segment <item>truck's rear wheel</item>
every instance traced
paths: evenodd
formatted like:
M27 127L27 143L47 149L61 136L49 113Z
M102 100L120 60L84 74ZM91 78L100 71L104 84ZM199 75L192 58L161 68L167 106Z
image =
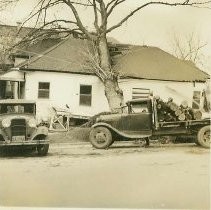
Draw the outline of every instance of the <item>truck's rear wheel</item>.
M198 132L197 137L198 143L202 146L208 148L210 148L210 126L208 125L209 126L205 126L201 128Z
M49 147L49 144L45 144L43 145L38 145L37 148L38 154L39 156L43 156L47 155Z
M113 143L112 139L112 135L109 129L108 129L104 127L96 127L92 129L90 133L89 139L91 143L95 148L99 149L103 149L107 148Z

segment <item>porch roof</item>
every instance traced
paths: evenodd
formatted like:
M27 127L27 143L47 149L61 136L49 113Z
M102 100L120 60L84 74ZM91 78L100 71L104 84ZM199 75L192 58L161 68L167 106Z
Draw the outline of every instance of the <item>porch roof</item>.
M18 104L16 105L21 104L34 104L37 102L33 100L18 99L2 99L4 100L0 100L0 104Z
M25 81L24 74L25 73L16 69L11 69L11 70L4 73L0 73L0 80L9 81L17 81L21 82Z

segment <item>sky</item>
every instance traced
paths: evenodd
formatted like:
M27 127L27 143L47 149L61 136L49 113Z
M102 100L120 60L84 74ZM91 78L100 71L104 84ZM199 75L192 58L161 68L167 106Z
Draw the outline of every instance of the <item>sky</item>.
M175 35L179 37L184 41L189 34L194 33L197 38L199 38L202 43L208 43L202 50L204 56L203 60L204 60L203 66L200 66L201 69L211 74L211 9L202 9L191 7L179 7L157 6L150 6L138 12L121 27L110 33L109 36L113 37L122 43L155 46L160 48L168 52L173 53L173 48L172 44L173 36ZM16 25L17 22L21 22L26 18L33 7L36 0L20 0L20 2L14 6L0 12L0 24L5 24ZM112 25L116 23L132 9L139 5L140 0L128 0L127 3L117 9L113 15L109 18L109 24ZM51 11L50 18L70 17L70 12L60 7L55 10ZM91 13L86 9L81 9L80 13L83 20L88 28L92 23ZM29 27L30 23L28 23Z

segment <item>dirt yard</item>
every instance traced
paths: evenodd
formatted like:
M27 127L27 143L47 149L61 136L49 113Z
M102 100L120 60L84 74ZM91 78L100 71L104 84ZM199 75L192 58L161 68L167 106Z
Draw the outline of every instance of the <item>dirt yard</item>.
M153 144L148 148L140 147L130 142L128 143L117 143L111 148L107 150L98 150L93 148L87 143L83 143L73 144L69 143L51 144L48 156L44 157L38 157L34 154L6 156L2 155L0 159L0 206L54 207L115 208L174 209L210 209L210 175L209 171L210 163L210 157L209 150L198 147L193 144L187 144L165 145Z

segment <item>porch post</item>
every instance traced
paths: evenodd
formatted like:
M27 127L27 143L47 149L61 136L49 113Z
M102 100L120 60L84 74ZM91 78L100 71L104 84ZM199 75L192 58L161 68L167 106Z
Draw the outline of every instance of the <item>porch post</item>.
M13 91L13 95L14 99L18 99L19 98L18 94L19 96L18 91L19 93L18 88L18 82L14 82Z

